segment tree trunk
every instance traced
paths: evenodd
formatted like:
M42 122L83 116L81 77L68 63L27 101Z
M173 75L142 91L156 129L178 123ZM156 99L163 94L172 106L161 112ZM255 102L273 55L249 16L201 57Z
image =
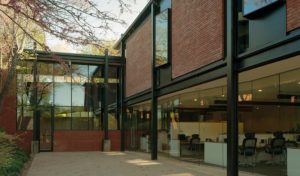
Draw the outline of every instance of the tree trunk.
M3 105L4 101L6 95L7 96L8 91L10 88L11 84L14 79L14 78L16 71L16 67L18 58L18 54L16 50L14 48L12 56L11 65L8 71L8 73L6 79L4 80L2 89L0 93L0 111L1 113L3 109Z

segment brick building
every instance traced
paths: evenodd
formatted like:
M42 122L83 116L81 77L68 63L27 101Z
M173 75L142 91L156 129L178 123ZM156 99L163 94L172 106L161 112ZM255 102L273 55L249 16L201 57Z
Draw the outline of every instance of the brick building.
M156 159L158 155L169 156L200 164L211 164L222 167L227 167L228 175L234 175L237 170L253 173L276 176L300 174L297 168L300 152L298 147L300 142L300 76L300 5L298 0L243 1L238 0L236 4L230 4L236 1L204 0L161 0L154 4L150 1L133 23L115 45L121 52L121 56L110 62L110 86L108 119L103 121L103 93L101 86L104 73L95 67L103 67L103 60L89 56L63 55L64 59L74 67L73 72L68 76L55 70L55 63L51 67L53 92L58 91L44 102L43 108L47 108L44 121L40 121L40 128L45 128L44 134L40 133L39 141L51 150L58 151L102 150L106 122L112 150L125 150L151 152L151 159ZM1 115L0 124L10 133L21 133L18 129L18 117L24 117L21 112L34 112L25 110L30 104L22 102L12 94L5 102L5 108ZM28 130L24 142L24 147L29 149L32 136L32 132ZM60 101L58 95L67 96L66 86L70 93L70 101ZM40 53L38 63L45 61L48 54ZM17 79L28 80L28 73L21 73ZM87 62L82 64L81 57L87 58ZM44 72L40 79L47 79ZM275 163L279 165L269 165Z

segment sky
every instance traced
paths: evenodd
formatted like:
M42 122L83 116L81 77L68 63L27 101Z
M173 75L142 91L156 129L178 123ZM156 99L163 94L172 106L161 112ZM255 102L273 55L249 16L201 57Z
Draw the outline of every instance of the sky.
M128 24L124 25L114 24L112 25L113 33L109 33L106 37L105 40L117 40L120 38L121 34L125 32L130 25L135 19L149 1L150 0L126 0L132 2L131 4L130 11L124 11L122 14L119 7L118 0L94 0L94 2L98 4L98 8L101 10L109 11L121 19L123 19ZM75 46L73 46L69 44L64 41L58 39L53 36L47 35L46 38L47 45L51 48L52 51L61 52L69 52L76 53L80 52L79 48Z

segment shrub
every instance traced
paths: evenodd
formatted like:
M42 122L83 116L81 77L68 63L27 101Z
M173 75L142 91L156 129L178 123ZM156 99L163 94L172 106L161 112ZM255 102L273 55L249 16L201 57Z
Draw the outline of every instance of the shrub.
M4 175L7 176L18 176L25 162L29 159L29 155L25 152L18 148L16 144L18 138L15 136L6 134L5 132L0 132L0 176Z

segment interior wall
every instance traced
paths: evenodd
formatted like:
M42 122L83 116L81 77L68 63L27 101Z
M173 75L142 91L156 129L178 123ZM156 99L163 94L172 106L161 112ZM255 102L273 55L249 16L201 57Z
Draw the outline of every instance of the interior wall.
M244 121L245 132L251 132L262 133L280 131L288 132L296 127L296 123L300 125L300 109L299 107L291 106L260 106L259 109L254 108L253 112L241 112L239 113L240 119L243 123Z

